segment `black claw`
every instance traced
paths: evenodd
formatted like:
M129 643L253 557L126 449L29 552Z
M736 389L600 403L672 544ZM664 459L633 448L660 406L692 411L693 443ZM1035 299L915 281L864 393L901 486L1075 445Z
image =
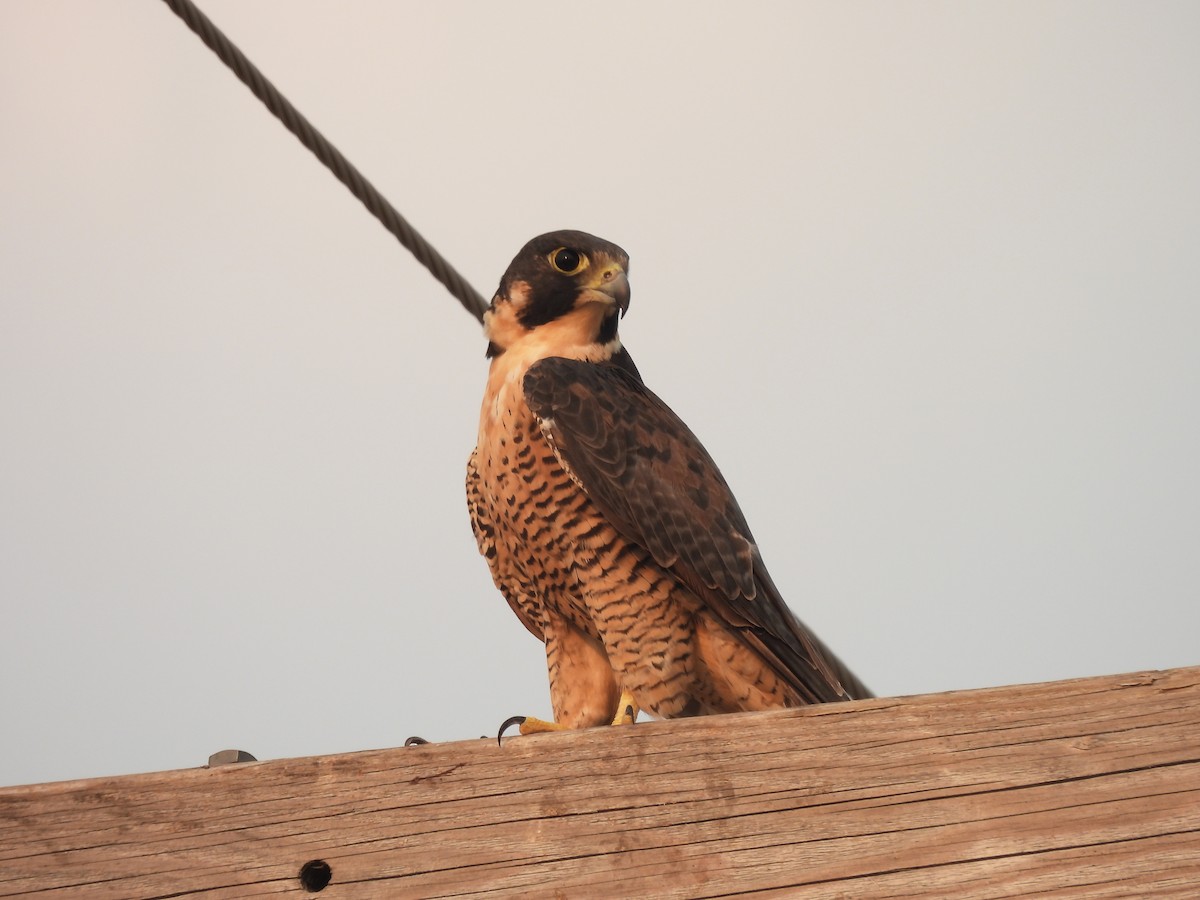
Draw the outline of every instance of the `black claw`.
M501 740L505 731L514 725L521 725L525 723L527 717L523 716L514 716L507 719L501 726L497 738L498 747L501 745Z
M418 736L412 736L407 738L404 744L407 747L423 745L430 743L428 740Z

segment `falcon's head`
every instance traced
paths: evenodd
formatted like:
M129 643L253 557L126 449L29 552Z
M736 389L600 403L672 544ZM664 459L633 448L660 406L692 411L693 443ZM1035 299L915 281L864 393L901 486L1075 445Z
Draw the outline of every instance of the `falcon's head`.
M488 356L497 356L537 330L546 328L545 335L575 346L591 344L612 346L613 351L618 350L617 323L629 306L628 254L617 245L580 231L564 230L544 234L529 241L514 258L504 275L484 319L485 333L489 340Z

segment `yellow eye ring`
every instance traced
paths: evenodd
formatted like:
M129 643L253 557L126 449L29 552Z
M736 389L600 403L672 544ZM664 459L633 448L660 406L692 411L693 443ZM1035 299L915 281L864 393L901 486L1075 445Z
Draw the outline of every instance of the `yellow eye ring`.
M555 270L566 275L577 275L589 266L589 261L586 255L574 249L560 246L547 255L547 259Z

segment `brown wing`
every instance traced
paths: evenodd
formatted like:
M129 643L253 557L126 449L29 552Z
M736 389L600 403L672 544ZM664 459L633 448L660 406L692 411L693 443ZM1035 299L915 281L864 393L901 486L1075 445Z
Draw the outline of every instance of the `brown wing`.
M808 702L824 702L870 696L869 692L788 609L766 570L742 512L713 460L687 426L633 374L615 365L549 357L531 366L523 382L526 399L564 464L604 514L625 537L647 548L659 564L672 572L751 645L759 649Z

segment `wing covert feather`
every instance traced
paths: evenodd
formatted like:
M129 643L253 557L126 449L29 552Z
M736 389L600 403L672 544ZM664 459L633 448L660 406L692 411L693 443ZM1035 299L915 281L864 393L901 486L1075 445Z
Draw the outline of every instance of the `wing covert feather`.
M689 586L719 591L730 602L755 595L752 538L741 512L715 464L687 426L646 387L619 368L558 358L543 359L530 368L523 384L527 402L574 476L621 531L647 548L658 563L668 569L680 565L688 575Z

